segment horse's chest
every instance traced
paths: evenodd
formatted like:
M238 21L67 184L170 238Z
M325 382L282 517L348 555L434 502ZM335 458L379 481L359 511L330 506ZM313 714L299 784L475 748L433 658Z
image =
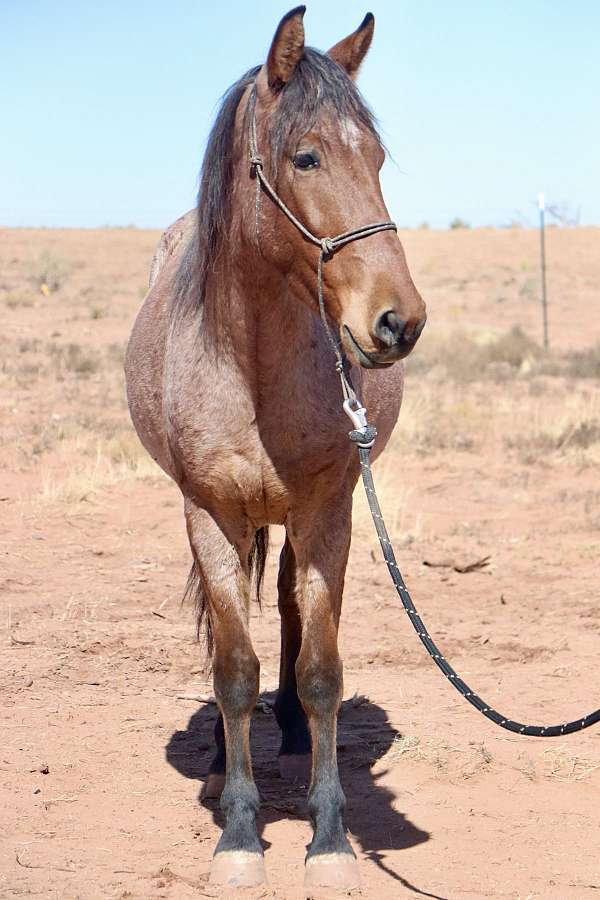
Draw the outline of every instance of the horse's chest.
M342 479L347 470L346 453L337 453L330 447L322 447L321 453L315 453L309 444L305 445L300 444L293 452L287 455L277 455L275 459L263 457L260 468L260 474L266 505L265 512L277 522L283 522L290 511L296 508L320 503L330 491L325 488Z
M258 433L253 438L248 437L243 446L234 451L224 446L211 454L210 463L200 467L196 481L196 491L209 507L215 504L222 511L226 510L248 519L257 527L267 524L285 524L290 512L308 506L318 506L330 492L332 484L339 483L347 472L347 456L342 448L337 448L332 442L316 444L300 439L285 448L265 447Z

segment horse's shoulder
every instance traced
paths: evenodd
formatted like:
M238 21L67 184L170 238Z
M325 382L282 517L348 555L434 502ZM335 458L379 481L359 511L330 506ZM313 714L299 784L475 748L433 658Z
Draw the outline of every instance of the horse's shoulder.
M152 287L165 263L181 246L185 239L191 236L195 222L196 209L189 211L180 217L165 230L162 235L157 246L152 260L149 283L149 287Z

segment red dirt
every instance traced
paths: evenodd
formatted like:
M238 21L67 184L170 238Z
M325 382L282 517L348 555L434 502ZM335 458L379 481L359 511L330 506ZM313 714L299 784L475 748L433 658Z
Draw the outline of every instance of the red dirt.
M198 799L210 757L215 706L180 696L212 693L201 650L195 642L192 611L180 605L189 559L178 490L148 468L129 436L116 346L123 346L138 303L156 233L120 230L95 232L3 231L0 284L5 356L1 376L0 523L2 646L0 897L165 898L220 896L206 881L221 822L217 803ZM361 868L364 897L592 898L599 892L598 811L600 800L600 732L598 728L556 741L526 740L501 731L471 709L435 670L409 625L378 555L371 525L358 505L340 636L346 686L339 730L340 769L348 800L347 821ZM575 717L597 707L597 658L600 639L598 478L594 455L567 456L559 449L526 463L502 441L501 431L480 439L473 425L474 448L439 447L402 453L396 444L377 466L403 572L423 618L460 674L487 700L515 719L549 723ZM430 330L446 328L456 318L502 329L519 321L533 337L539 330L536 305L501 280L520 280L523 260L535 261L535 234L515 230L454 233L413 232L403 236L415 278L429 302ZM270 886L235 896L301 898L304 850L310 836L303 790L286 786L277 776L277 729L267 704L254 718L253 749ZM553 332L568 347L587 347L599 332L597 308L587 305L585 322L568 311L596 289L598 231L551 232L548 257L554 261ZM262 613L254 609L252 626L266 693L276 686L278 634L273 551ZM529 395L529 381L449 387L494 416L499 394L512 398L512 416ZM45 298L25 273L44 248L74 264L62 286ZM598 380L560 378L535 400L540 406L576 392L597 410ZM490 554L491 567L467 574L423 566L423 560L469 562ZM408 377L407 397L430 382L416 371ZM277 550L282 534L273 528L272 545Z

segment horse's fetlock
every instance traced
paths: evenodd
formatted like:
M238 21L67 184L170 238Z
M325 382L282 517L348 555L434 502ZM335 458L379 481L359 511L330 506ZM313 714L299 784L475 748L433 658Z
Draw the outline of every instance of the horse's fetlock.
M346 805L346 799L339 780L326 781L317 782L310 791L308 798L308 809L311 820L315 823L324 813L326 816L341 817Z
M220 804L222 811L228 816L233 815L237 818L245 818L250 816L254 819L258 813L260 804L260 800L258 792L254 783L245 783L242 787L239 783L227 784L226 785L221 796L221 800Z

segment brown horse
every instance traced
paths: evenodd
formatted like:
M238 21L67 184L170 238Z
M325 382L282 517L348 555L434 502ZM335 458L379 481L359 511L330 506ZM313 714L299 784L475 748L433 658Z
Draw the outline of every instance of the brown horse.
M278 585L281 620L281 663L276 715L282 734L279 764L283 778L310 770L309 810L315 833L306 858L306 883L351 888L358 883L358 867L342 823L344 800L336 765L336 718L342 695L342 666L336 641L351 533L352 494L360 470L350 441L331 346L319 320L315 287L319 253L267 195L250 161L251 118L267 177L289 209L317 235L333 234L388 218L377 175L385 156L373 120L353 81L372 40L374 19L368 14L359 28L325 54L304 47L303 7L297 7L279 23L265 64L248 72L227 92L211 134L203 165L198 206L165 232L155 256L149 291L135 323L125 362L131 418L146 449L180 487L194 562L190 580L213 645L214 688L221 714L216 730L217 750L206 785L207 796L220 796L226 823L211 866L211 880L249 886L265 880L263 854L256 827L259 798L253 779L249 743L250 721L259 689L259 662L250 641L248 622L252 579L260 589L269 523L286 526ZM425 321L424 305L414 286L397 235L389 229L344 246L322 269L327 316L350 360L356 391L364 398L378 430L377 452L384 448L399 413L403 383L402 365L391 366L410 352Z

